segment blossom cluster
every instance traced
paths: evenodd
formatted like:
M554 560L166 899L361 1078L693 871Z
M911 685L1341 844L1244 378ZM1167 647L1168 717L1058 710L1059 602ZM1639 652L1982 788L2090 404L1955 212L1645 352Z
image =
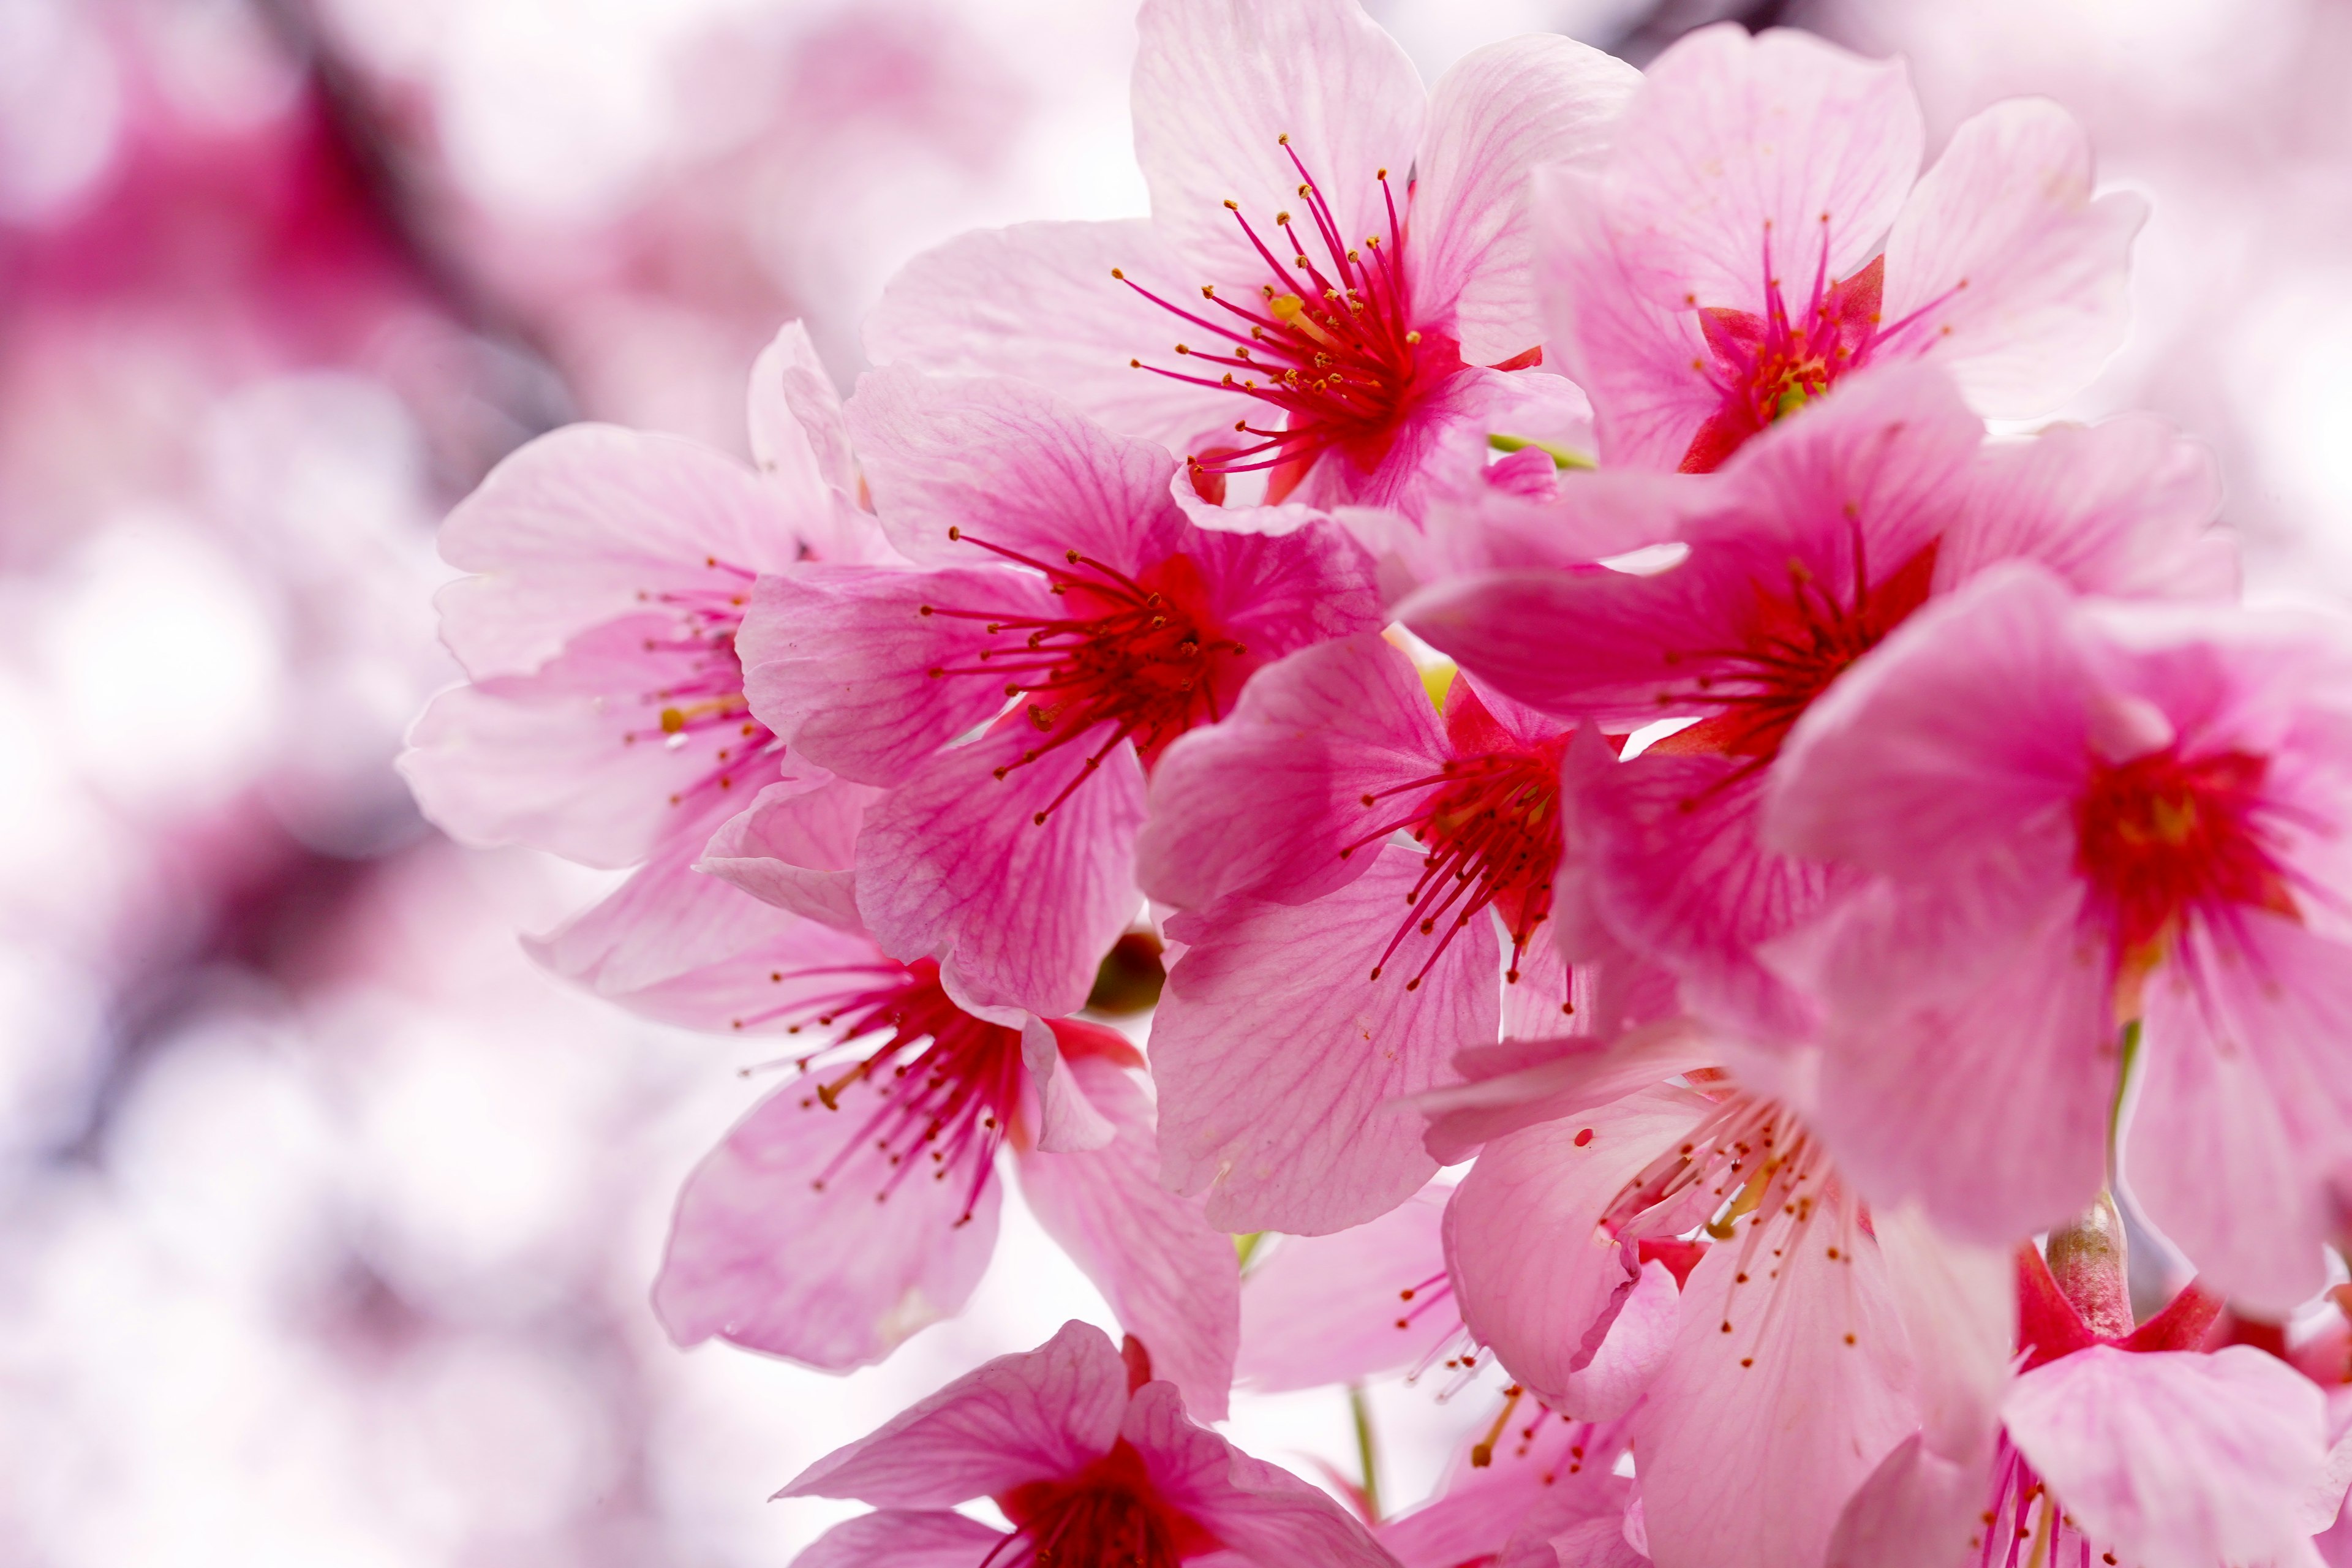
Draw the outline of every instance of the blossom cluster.
M1556 36L1479 49L1430 88L1352 0L1148 0L1132 91L1149 220L1029 224L962 237L909 264L866 324L872 370L845 402L796 324L753 370L750 467L682 440L581 425L516 453L446 522L443 634L470 677L420 720L404 766L428 815L469 843L525 843L628 879L534 949L552 970L649 1016L780 1042L784 1074L688 1179L653 1300L665 1328L839 1371L871 1363L968 1300L992 1250L1007 1179L1118 1317L981 1366L784 1489L873 1504L803 1554L801 1567L1225 1563L1704 1568L2116 1563L2195 1568L2352 1561L2338 1518L2352 1465L2342 1253L2352 1226L2352 629L2327 616L2243 607L2214 468L2200 445L2149 416L2027 427L2082 388L2122 340L2137 198L2098 192L2085 137L2055 104L2000 102L1962 123L1931 163L1906 72L1788 31L1700 30L1642 72ZM1386 1518L1240 1451L1217 1431L1234 1383L1303 1387L1435 1363L1504 1369L1500 1415L1436 1500ZM2187 1260L2136 1312L2123 1212ZM1169 961L1147 1032L1117 1021L1150 954Z

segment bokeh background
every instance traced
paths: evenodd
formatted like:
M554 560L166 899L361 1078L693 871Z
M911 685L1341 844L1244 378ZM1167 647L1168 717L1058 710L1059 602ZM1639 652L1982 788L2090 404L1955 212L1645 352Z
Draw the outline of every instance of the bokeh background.
M1035 1343L1070 1314L1109 1321L1098 1297L1008 1205L1008 1237L971 1312L918 1337L887 1367L833 1380L718 1346L672 1351L644 1308L671 1196L687 1168L754 1097L745 1047L636 1024L547 981L516 946L594 894L597 879L532 856L458 851L421 822L389 766L409 718L456 671L432 637L437 517L512 446L570 418L618 419L740 449L745 373L781 320L803 315L845 385L861 366L856 323L897 264L971 225L1140 212L1125 109L1133 8L1120 0L0 0L0 1562L45 1567L782 1564L845 1509L762 1500L803 1464L989 1355ZM1837 0L1745 6L1691 0L1368 0L1432 79L1468 47L1522 31L1559 29L1642 62L1685 28L1730 14L1910 58L1935 137L1998 96L2048 93L2091 125L2107 178L2149 193L2131 342L2074 413L2153 406L2213 443L2259 596L2342 603L2352 586L2352 14L2343 0ZM1389 1502L1410 1502L1495 1403L1435 1376L1372 1391ZM1356 1473L1345 1398L1321 1393L1242 1398L1236 1437L1311 1475Z

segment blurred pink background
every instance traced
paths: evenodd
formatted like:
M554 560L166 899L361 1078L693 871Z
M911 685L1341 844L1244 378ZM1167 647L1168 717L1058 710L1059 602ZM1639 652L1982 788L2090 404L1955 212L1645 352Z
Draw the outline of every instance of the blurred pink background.
M1085 0L0 0L0 1561L39 1565L782 1564L846 1508L762 1500L800 1466L979 1361L1107 1310L1072 1268L1017 1216L971 1313L919 1336L888 1365L838 1381L726 1349L669 1349L642 1304L678 1179L751 1098L746 1046L641 1026L543 979L516 946L595 891L595 878L529 855L460 852L424 826L388 767L408 719L455 671L433 639L436 521L507 449L575 416L667 428L739 449L747 367L782 318L803 315L845 385L860 367L856 323L898 263L968 226L1140 211L1125 115L1132 8ZM2153 406L2215 444L2259 598L2343 601L2352 571L2352 10L2336 0L1835 0L1742 8L1687 0L1370 0L1429 76L1493 37L1556 28L1643 60L1683 29L1726 14L1804 25L1864 51L1908 55L1937 137L1994 97L2048 93L2090 123L2106 177L2155 198L2137 255L2135 335L2076 413ZM1426 1491L1458 1436L1494 1412L1482 1390L1438 1405L1434 1378L1374 1389L1391 1506ZM1346 1402L1335 1392L1237 1400L1236 1438L1304 1471L1356 1465Z

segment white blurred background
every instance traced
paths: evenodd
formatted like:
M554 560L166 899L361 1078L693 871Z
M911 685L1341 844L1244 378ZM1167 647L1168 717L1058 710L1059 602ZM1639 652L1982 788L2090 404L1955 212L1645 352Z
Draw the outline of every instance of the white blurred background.
M543 979L515 944L583 902L593 880L540 858L457 851L421 824L388 766L408 718L455 671L433 640L434 523L495 459L530 434L579 416L669 428L737 449L750 359L785 316L804 315L844 384L859 369L856 322L900 260L971 225L1140 211L1125 116L1132 8L1118 0L0 0L0 1562L61 1568L783 1563L845 1509L762 1500L803 1464L969 1366L1106 1309L1032 1227L1016 1218L971 1313L919 1336L887 1366L836 1381L720 1347L671 1351L644 1308L670 1198L686 1170L751 1100L743 1046L640 1026ZM2259 593L2341 603L2352 579L2352 8L2335 0L1836 0L1740 8L1693 0L1374 0L1428 76L1490 38L1550 27L1645 60L1682 29L1728 12L1910 58L1937 135L1996 96L2049 93L2091 124L2107 174L2156 200L2137 256L2134 339L2077 412L2154 406L2216 445ZM1374 1391L1391 1506L1426 1491L1456 1437L1496 1408L1481 1392L1437 1406L1433 1379ZM1244 1398L1233 1431L1268 1458L1355 1473L1349 1412L1337 1393Z

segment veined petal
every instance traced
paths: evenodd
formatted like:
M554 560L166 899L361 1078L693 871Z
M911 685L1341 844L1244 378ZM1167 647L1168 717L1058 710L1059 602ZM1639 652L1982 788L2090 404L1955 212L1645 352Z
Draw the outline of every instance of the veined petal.
M791 1568L971 1568L1005 1538L1003 1532L961 1514L947 1510L882 1510L847 1521L833 1528L792 1561Z
M1360 1226L1323 1236L1272 1237L1268 1254L1254 1263L1242 1289L1242 1340L1236 1374L1253 1387L1275 1393L1356 1382L1408 1367L1437 1343L1451 1320L1412 1321L1413 1300L1444 1291L1446 1268L1441 1226L1450 1189L1433 1183L1387 1214Z
M746 810L722 824L705 847L695 868L778 907L847 930L859 926L855 896L855 843L866 810L885 792L810 769L762 789Z

